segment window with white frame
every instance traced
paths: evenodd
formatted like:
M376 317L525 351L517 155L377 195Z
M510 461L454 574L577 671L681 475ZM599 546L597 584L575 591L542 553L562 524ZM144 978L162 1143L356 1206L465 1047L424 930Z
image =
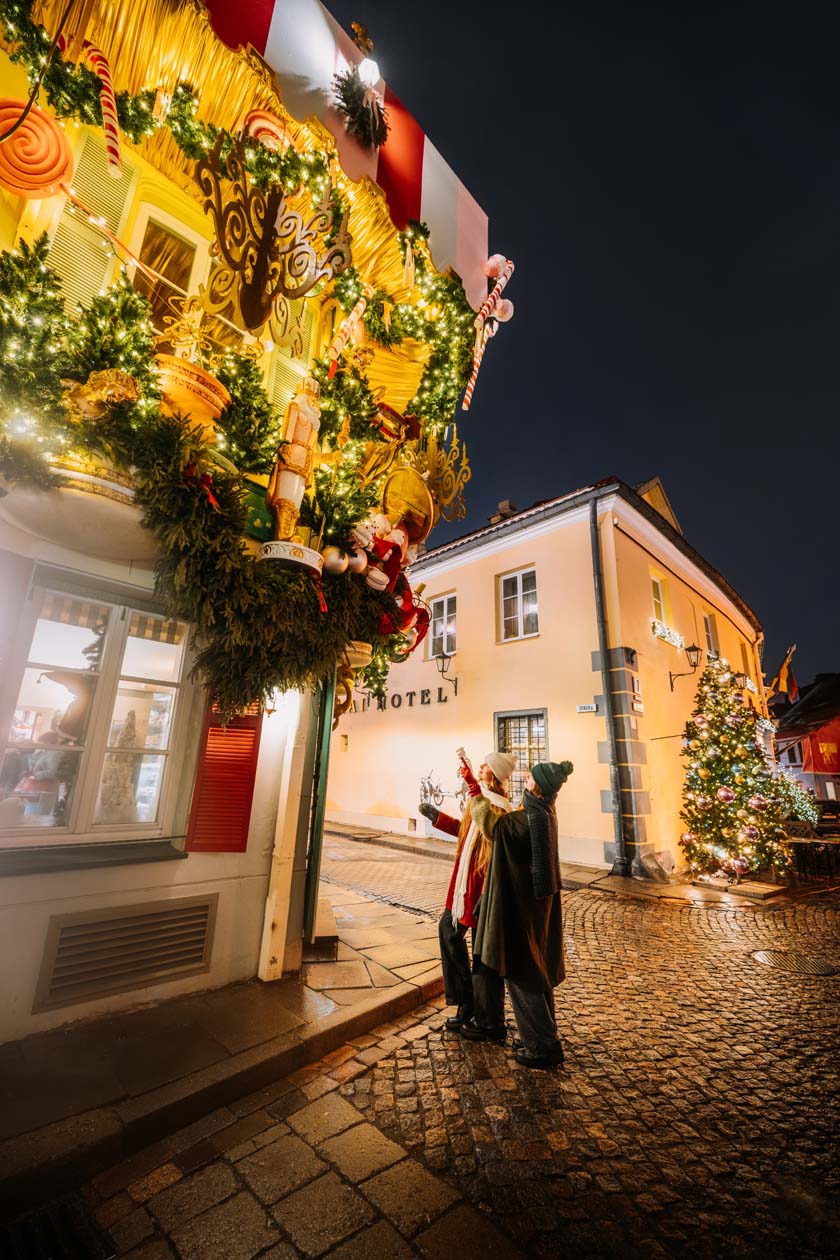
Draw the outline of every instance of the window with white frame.
M8 679L0 735L5 741L0 769L0 833L34 836L46 831L72 837L104 838L104 833L163 834L167 790L173 778L169 768L177 744L174 725L183 688L187 646L187 624L106 600L36 589L27 608L28 621L21 639L28 647L25 658Z
M750 659L748 649L744 641L740 641L740 651L742 667L744 673L749 680L751 678L752 670L750 664Z
M703 616L704 629L707 653L710 657L719 655L719 644L715 613L705 613Z
M537 600L536 573L534 567L514 573L505 575L498 579L500 624L502 642L536 635L539 631Z
M456 618L457 610L456 597L453 593L435 600L431 601L431 618L430 655L433 657L441 654L450 655L454 654L456 650Z
M651 585L653 604L653 611L654 619L663 625L667 624L664 585L663 581L659 578L651 577Z

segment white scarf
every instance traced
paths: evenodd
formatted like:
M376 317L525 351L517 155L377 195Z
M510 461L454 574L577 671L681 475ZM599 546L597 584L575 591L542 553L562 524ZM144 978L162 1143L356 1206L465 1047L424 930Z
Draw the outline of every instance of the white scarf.
M476 823L472 821L459 858L453 896L453 904L451 912L452 920L456 925L460 922L465 910L465 896L468 884L473 848L480 834ZM493 805L505 812L511 812L512 803L506 798L492 792L481 784L482 795Z

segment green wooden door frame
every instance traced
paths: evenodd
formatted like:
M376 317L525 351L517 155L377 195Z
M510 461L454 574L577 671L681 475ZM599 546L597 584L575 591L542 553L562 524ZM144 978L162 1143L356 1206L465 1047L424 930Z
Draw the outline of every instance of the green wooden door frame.
M318 731L315 763L313 773L312 807L308 850L303 933L305 942L312 943L314 938L318 899L329 764L333 709L336 689L336 677L334 672L321 683L318 719Z

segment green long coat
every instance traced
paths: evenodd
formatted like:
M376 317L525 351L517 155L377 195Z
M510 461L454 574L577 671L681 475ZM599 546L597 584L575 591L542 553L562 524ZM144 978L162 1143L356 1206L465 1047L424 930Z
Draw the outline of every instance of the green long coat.
M481 902L474 951L484 964L528 991L539 992L556 987L565 977L563 954L561 904L560 893L541 899L534 898L531 871L531 841L526 811L520 809L505 815L495 815L484 798L476 797L471 802L472 818L493 844Z

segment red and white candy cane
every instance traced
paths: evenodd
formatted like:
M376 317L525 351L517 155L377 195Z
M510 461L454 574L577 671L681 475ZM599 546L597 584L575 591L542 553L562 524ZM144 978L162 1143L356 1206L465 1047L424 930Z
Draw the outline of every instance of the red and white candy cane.
M513 304L500 297L514 270L514 262L501 255L493 255L484 266L485 273L491 278L496 278L496 283L477 314L475 321L476 335L473 358L473 366L462 404L462 410L469 410L480 366L488 340L497 333L499 322L505 322L511 318L513 313Z
M329 361L328 379L332 379L335 375L337 368L337 362L347 343L362 320L367 304L373 293L372 287L365 285L361 296L351 311L341 323L331 342L327 352L327 357Z
M118 179L122 177L122 161L116 100L109 63L102 51L88 40L84 40L81 45L83 57L100 80L102 85L100 97L106 151L109 173L112 178ZM71 42L72 37L61 35L58 42L59 49L64 53Z
M495 335L498 329L496 321L483 324L480 345L474 353L472 372L466 388L461 410L469 410L479 370L486 345L489 339Z

